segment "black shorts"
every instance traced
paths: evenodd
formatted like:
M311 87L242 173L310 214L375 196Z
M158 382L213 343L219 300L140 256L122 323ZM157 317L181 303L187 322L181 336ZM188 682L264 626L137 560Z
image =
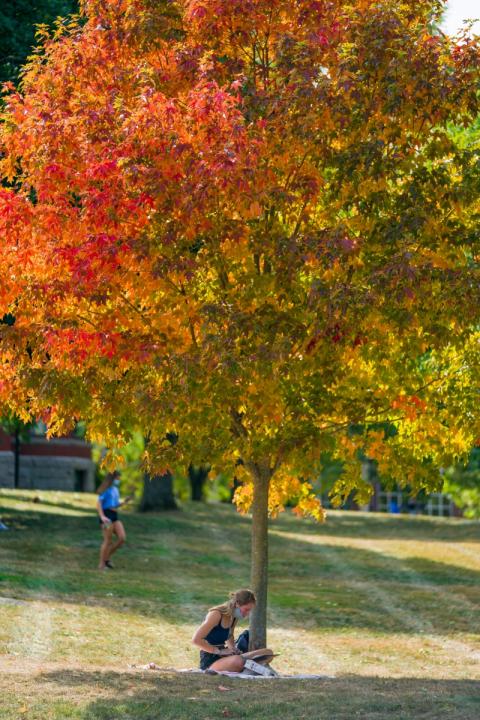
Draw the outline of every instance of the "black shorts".
M110 509L105 509L103 512L104 514L112 523L117 521L118 519L118 514L116 510ZM99 520L100 525L104 524L103 523L100 517Z
M204 671L208 669L213 663L221 657L217 654L211 653L201 650L200 653L200 666L199 664L200 669Z

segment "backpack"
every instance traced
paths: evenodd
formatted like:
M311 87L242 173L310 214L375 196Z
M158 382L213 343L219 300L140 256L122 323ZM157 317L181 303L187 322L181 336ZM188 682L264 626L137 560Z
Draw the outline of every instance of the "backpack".
M235 645L240 652L247 652L249 645L249 630L247 629L240 634L235 643Z

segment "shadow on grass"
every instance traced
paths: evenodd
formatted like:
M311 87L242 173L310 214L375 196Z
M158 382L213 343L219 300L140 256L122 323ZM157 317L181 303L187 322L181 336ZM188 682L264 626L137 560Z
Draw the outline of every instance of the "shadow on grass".
M405 539L421 541L464 542L480 543L480 521L468 520L461 518L449 518L402 514L368 513L353 511L327 511L327 522L320 524L309 518L300 518L288 510L269 522L271 529L292 532L299 535L312 534L320 536L345 537L369 539L396 539L400 535ZM186 503L189 515L197 517L199 521L212 520L216 518L221 522L231 517L233 507L228 504L210 504ZM250 517L236 513L235 525L251 528L251 521Z
M235 680L219 676L190 675L177 673L135 672L131 673L68 671L47 672L39 677L40 682L55 686L52 690L57 693L60 686L64 697L74 701L82 700L75 717L90 720L209 720L215 718L254 718L258 720L276 720L281 717L290 720L350 720L355 717L364 720L407 720L419 718L425 720L478 720L480 712L480 683L468 680L433 680L426 678L377 678L354 676L345 676L332 680ZM60 720L60 716L49 714L53 718Z
M72 510L80 513L81 515L86 514L98 514L94 506L92 508L70 502L64 502L50 501L44 497L46 491L42 491L42 496L38 495L36 500L31 497L9 491L4 497L5 500L13 500L17 502L29 503L33 503L37 506L46 506L54 508ZM26 511L15 508L10 508L6 506L2 506L2 496L0 493L0 512L8 512L17 514L21 514ZM51 491L56 493L61 491ZM56 515L61 513L52 513Z
M480 521L465 520L460 518L441 518L417 515L389 515L382 513L364 513L353 511L329 511L327 522L323 524L307 519L299 518L288 510L269 523L271 528L295 533L299 535L312 534L321 536L344 537L371 539L395 539L401 534L402 538L420 541L465 542L480 543ZM164 525L165 518L169 518L172 527L185 525L228 523L250 531L251 518L237 513L229 503L203 503L187 502L182 505L187 512L172 512L140 514L130 511L122 512L123 518L136 519L138 525ZM0 493L0 516L4 514L14 514L20 516L29 516L33 511L8 507L7 500L12 499L24 502L31 502L31 498L8 491L8 495ZM52 515L62 515L61 510L68 509L96 515L96 510L73 503L45 500L42 495L39 505L47 505L52 507ZM56 507L60 512L54 513Z
M272 523L272 527L278 527L300 535L311 534L322 536L361 538L366 539L396 539L401 535L404 540L429 541L438 541L455 543L460 542L480 542L480 521L467 520L460 518L443 518L417 515L417 516L389 514L383 513L365 513L353 511L328 511L326 523L320 524L308 519L299 518L291 513L286 513Z
M235 513L231 507L192 504L186 512L141 515L137 513L121 514L127 530L127 544L115 558L116 569L110 573L98 573L96 567L101 536L96 518L21 511L26 530L2 534L2 567L0 571L0 596L44 600L45 596L66 603L94 605L107 608L114 605L117 612L163 618L172 622L196 622L207 608L221 601L229 590L249 582L250 520ZM369 593L369 587L379 588L383 596L401 605L404 617L426 617L430 631L451 635L457 632L470 632L478 618L479 599L473 596L480 585L480 572L418 556L399 560L384 553L331 543L323 527L285 516L271 524L270 605L275 622L270 620L270 627L298 628L308 618L311 627L330 629L353 627L374 631L417 633L419 623L384 622L390 608L379 608ZM370 537L378 526L382 529L379 539L385 537L385 526L391 518L350 517L352 513L333 516L329 529L345 537L345 527L356 526L359 537ZM395 524L400 538L410 535L412 526L427 531L438 525L429 519L405 518L407 524ZM470 534L470 525L454 525L459 540ZM439 522L441 529L450 531L450 525ZM458 604L452 602L452 594L458 595ZM393 617L398 621L398 613L393 608ZM461 606L463 596L468 612Z

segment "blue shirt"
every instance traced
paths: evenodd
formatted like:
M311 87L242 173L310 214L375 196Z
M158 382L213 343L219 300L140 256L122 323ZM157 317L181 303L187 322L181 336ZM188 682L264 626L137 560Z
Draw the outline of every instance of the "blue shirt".
M119 491L117 487L112 485L103 492L99 497L103 510L112 509L116 509L120 504L120 496Z

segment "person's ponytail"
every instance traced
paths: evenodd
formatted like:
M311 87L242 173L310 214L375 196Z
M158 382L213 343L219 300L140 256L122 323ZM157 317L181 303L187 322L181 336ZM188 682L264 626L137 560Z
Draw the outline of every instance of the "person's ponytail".
M107 474L97 490L97 495L101 495L107 489L111 486L113 482L119 475L119 471L108 472Z
M229 599L225 602L219 605L210 608L209 611L217 610L222 614L234 618L234 610L235 606L242 606L251 603L256 604L256 599L255 595L250 589L240 589L240 590L229 592Z

